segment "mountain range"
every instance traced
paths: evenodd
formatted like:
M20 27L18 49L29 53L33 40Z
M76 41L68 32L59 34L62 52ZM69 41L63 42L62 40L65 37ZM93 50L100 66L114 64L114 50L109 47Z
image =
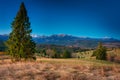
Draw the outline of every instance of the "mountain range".
M50 44L58 45L67 46L74 47L89 48L95 48L99 42L102 42L104 46L109 47L120 47L120 40L119 40L112 38L107 37L103 38L96 38L82 37L78 37L70 35L64 34L53 34L55 35L48 36L44 36L32 35L33 40L37 43L35 44L48 44L52 45ZM8 39L9 35L0 35L0 43L6 41Z

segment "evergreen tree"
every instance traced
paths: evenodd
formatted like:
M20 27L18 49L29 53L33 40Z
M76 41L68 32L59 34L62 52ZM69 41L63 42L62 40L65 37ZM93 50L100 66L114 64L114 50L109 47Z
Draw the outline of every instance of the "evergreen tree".
M102 44L103 43L99 43L97 48L93 53L94 56L96 56L96 59L102 60L106 60L106 54L107 56L106 49Z
M67 50L66 49L63 53L63 58L71 58L71 53Z
M28 18L27 13L27 11L23 2L22 1L20 8L20 9L17 14L12 24L12 32L10 33L8 41L7 40L6 44L8 48L7 51L9 55L10 53L12 60L17 61L18 59L18 61L22 59L22 58L27 59L32 59L34 55L35 51L35 44L33 40L32 39L32 38L30 34L32 31L30 28L29 16Z

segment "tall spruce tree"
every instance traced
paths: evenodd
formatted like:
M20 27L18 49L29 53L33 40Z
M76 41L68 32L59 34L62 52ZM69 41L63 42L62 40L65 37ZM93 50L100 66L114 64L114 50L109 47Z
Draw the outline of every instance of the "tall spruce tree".
M6 44L8 48L7 50L8 54L12 55L11 56L11 59L15 61L18 61L22 59L32 59L34 57L35 49L35 45L34 40L33 42L31 35L29 34L33 31L30 29L30 25L29 18L27 15L27 11L23 2L22 2L19 10L12 24L12 32L10 33L8 41L7 40Z

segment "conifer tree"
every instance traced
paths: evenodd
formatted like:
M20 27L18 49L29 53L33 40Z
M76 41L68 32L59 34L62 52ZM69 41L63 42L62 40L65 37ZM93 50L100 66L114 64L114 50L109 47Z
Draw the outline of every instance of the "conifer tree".
M12 32L10 33L8 41L6 43L8 49L7 50L8 54L12 55L11 56L11 59L15 61L18 61L22 59L22 58L27 59L32 59L34 55L35 51L35 45L34 40L33 42L31 35L29 34L33 31L30 29L30 25L29 18L27 15L27 11L23 2L22 2L19 10L13 22L12 23Z
M106 52L106 48L101 44L103 43L99 43L97 49L95 50L93 55L97 57L95 58L101 60L106 60L107 53Z
M63 53L63 58L71 58L71 53L67 50L66 49Z

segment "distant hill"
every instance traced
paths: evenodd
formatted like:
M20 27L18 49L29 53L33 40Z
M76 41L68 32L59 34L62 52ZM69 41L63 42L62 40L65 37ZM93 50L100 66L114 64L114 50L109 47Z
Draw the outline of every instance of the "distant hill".
M4 41L0 39L0 51L4 51L5 50L5 46Z
M77 37L70 35L60 34L58 35L44 36L37 36L33 37L33 39L36 43L41 44L52 44L56 45L69 46L74 47L89 48L95 48L97 46L98 42L103 42L101 43L105 44L106 47L120 47L120 40L119 40L112 38L96 38L82 37Z
M120 47L120 40L119 40L112 38L96 38L82 37L78 37L70 35L62 34L54 34L56 35L46 36L42 36L32 35L34 41L38 44L49 44L50 45L51 44L65 46L74 47L89 48L95 48L97 46L98 42L102 42L106 47ZM0 35L0 40L5 41L8 39L8 35Z
M4 35L0 35L0 40L6 41L8 39L9 35L5 34Z
M8 39L8 35L0 35L0 51L5 51L5 46L4 42Z

